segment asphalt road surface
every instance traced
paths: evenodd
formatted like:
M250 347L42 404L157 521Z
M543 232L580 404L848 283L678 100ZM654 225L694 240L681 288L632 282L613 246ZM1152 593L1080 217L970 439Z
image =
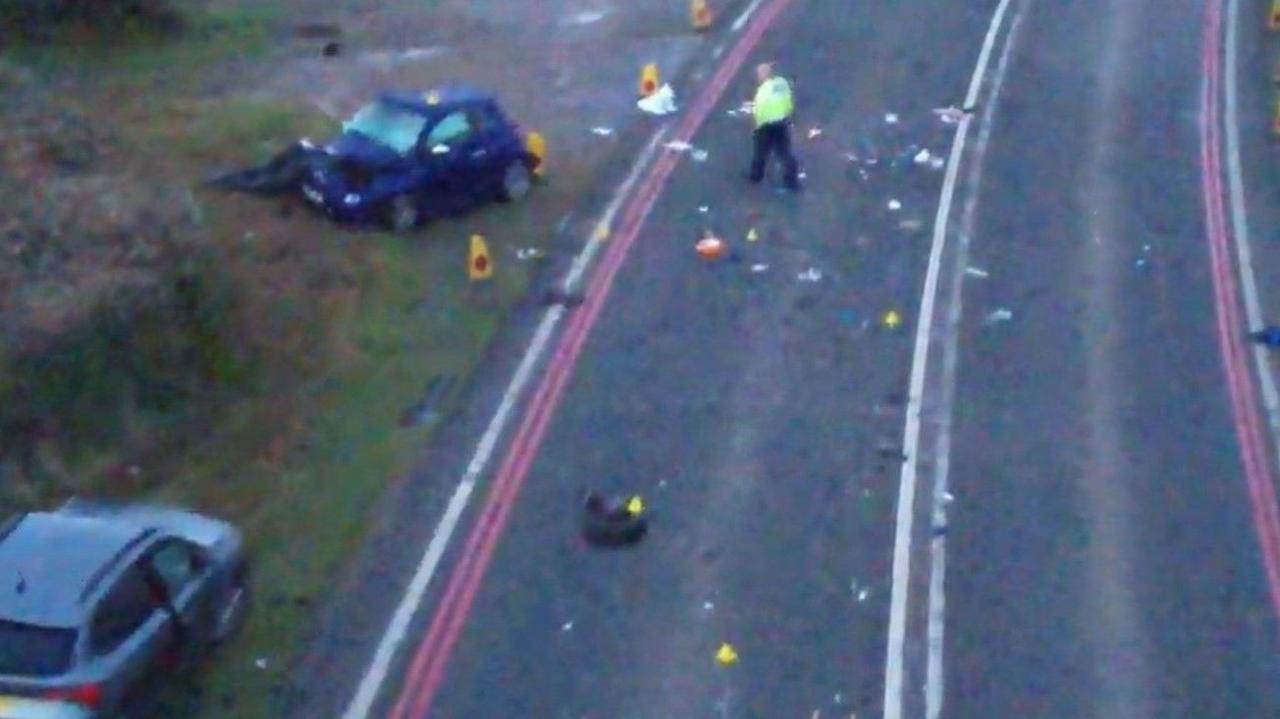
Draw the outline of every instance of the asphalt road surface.
M493 524L501 539L478 571L466 558L479 550L450 549L372 713L449 719L530 718L881 717L908 378L945 158L956 129L932 110L961 102L996 4L793 2L763 36L684 153L618 274L535 447L521 491ZM955 373L930 374L922 452L905 658L906 716L925 716L931 658L944 668L939 694L946 717L1280 717L1280 653L1219 345L1201 175L1202 5L1188 1L1012 0L993 58L969 147L961 164L952 225L958 243L945 257L933 353L954 347ZM767 58L796 83L799 109L794 141L806 176L802 195L746 185L748 120L730 114L751 92L750 68ZM582 489L643 495L655 516L650 536L635 549L611 552L585 547L577 537ZM925 634L930 559L936 546L946 547L945 644L930 657ZM945 526L931 526L928 500L942 463L951 495ZM730 242L730 258L703 263L692 246L708 230ZM451 603L456 643L431 644L442 606ZM422 547L408 534L390 565L407 575ZM481 576L474 595L460 601L445 587L460 572ZM725 641L736 647L739 663L725 668L712 659ZM474 521L491 521L471 511L455 541L462 545ZM959 324L946 324L956 296L963 298ZM413 662L422 641L441 655ZM932 449L946 431L947 463ZM963 280L954 296L948 273Z

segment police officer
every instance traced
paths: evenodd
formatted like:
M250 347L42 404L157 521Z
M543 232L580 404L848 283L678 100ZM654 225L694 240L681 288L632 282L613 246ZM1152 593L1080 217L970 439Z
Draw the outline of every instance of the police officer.
M793 101L790 83L784 78L773 75L771 64L761 64L755 69L759 85L754 97L753 112L755 122L753 155L749 176L751 183L759 183L763 178L766 164L772 152L777 152L784 166L786 187L793 190L799 189L798 178L798 165L791 148L790 122L793 111Z

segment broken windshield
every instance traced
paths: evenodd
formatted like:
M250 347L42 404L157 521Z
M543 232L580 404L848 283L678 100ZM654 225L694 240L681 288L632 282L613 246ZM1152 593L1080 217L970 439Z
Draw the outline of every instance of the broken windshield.
M354 131L389 147L400 154L407 154L414 146L426 122L426 118L403 109L378 101L369 104L356 113L354 117L344 125L344 131Z

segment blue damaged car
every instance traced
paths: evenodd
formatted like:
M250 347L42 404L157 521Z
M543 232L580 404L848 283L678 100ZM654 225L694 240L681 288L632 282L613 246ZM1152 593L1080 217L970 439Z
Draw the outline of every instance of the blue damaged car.
M421 94L387 92L376 98L343 124L342 134L321 149L307 144L309 155L299 186L308 203L340 222L378 223L397 231L406 231L434 218L458 215L484 202L519 200L529 192L541 158L531 151L527 137L506 115L492 96L472 88L452 86Z

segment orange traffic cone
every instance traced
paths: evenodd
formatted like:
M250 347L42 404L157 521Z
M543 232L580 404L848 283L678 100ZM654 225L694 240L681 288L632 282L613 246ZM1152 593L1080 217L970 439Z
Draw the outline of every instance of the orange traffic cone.
M695 30L700 31L705 31L710 28L713 20L713 15L707 0L691 0L691 14L692 24Z
M639 92L642 97L648 97L657 91L659 84L659 75L658 66L654 63L648 63L642 70L639 86Z

